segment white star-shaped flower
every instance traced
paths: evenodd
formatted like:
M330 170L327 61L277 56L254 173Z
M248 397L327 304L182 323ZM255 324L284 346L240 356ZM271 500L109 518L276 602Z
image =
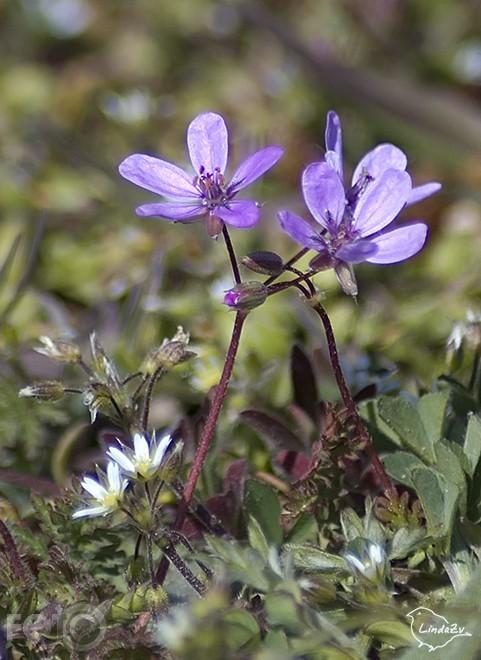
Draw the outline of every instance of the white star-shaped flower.
M99 471L99 478L95 479L91 477L84 477L81 483L83 489L91 495L89 502L92 506L80 509L73 513L73 518L104 516L117 510L121 501L122 501L124 492L128 484L128 480L122 478L119 466L114 461L109 461L107 465L107 471L104 473Z

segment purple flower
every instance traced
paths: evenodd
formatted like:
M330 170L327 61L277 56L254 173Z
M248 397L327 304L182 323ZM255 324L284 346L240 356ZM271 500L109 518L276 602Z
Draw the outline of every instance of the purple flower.
M251 155L236 169L229 183L225 179L228 154L228 133L223 117L214 113L204 113L197 116L190 124L187 131L187 146L194 173L193 175L166 161L143 154L135 154L126 158L119 166L120 175L141 187L165 197L168 201L144 204L135 210L138 216L159 216L175 222L191 223L206 218L209 234L216 236L222 229L223 223L244 229L249 228L256 224L260 216L259 204L252 200L235 200L238 192L260 177L276 164L284 152L279 146L269 146Z
M402 261L416 254L424 246L428 229L423 222L413 222L386 230L405 206L422 200L438 191L441 186L435 182L412 188L411 178L406 171L407 158L401 150L390 144L381 144L364 156L355 169L350 187L346 190L343 181L342 137L340 121L336 113L330 111L327 116L325 161L310 164L302 174L302 187L304 199L314 219L318 223L317 227L289 211L281 211L278 215L280 223L285 232L302 245L319 252L310 265L315 269L335 268L344 292L356 296L357 288L351 265L366 261L378 264L388 264Z

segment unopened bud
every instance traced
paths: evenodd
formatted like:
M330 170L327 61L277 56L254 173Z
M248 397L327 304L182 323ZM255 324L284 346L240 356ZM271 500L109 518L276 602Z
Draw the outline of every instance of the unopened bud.
M160 369L170 369L177 365L190 359L196 355L193 351L186 350L190 339L190 335L184 332L182 327L179 326L176 333L172 339L164 339L162 345L150 353L142 365L141 370L144 374L151 375Z
M283 271L283 262L281 257L276 253L269 251L255 251L243 257L241 261L244 266L255 272L271 276L278 275Z
M358 293L358 289L357 282L355 276L354 271L351 265L340 261L336 264L335 269L336 275L344 293L351 296L356 297Z
M80 360L81 354L79 347L72 343L61 340L53 340L46 336L38 338L42 345L34 348L34 350L38 353L59 361L70 363L76 363Z
M35 383L20 390L18 396L21 397L28 397L43 401L57 401L63 398L64 394L64 387L60 381L43 381L41 382Z
M249 311L263 304L268 296L268 289L262 282L254 281L237 284L236 286L225 293L224 300L224 304L233 309L244 311Z

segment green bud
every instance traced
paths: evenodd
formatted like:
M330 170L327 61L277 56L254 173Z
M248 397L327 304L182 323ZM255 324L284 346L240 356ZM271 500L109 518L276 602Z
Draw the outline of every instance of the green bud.
M64 394L64 387L60 381L42 381L41 382L35 383L20 390L18 396L21 397L28 397L43 401L57 401L63 398Z
M152 375L160 369L168 370L179 364L184 362L196 356L195 352L187 350L190 338L189 334L184 332L182 327L179 326L176 333L172 339L164 339L162 345L150 353L145 360L141 368L142 372L147 375Z
M233 309L247 312L263 304L267 298L268 293L268 289L262 282L256 281L252 281L239 284L225 293L224 300L224 304Z

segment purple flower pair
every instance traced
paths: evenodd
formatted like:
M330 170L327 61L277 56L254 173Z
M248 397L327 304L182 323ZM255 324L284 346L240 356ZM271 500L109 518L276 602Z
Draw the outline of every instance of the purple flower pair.
M381 144L365 155L355 168L350 186L345 188L343 179L342 134L339 117L332 110L328 113L325 137L326 153L323 161L310 164L304 171L302 177L302 189L305 202L315 221L317 226L288 211L281 211L278 215L281 226L288 235L303 246L319 252L310 265L315 269L334 268L346 293L356 295L357 289L351 265L366 261L377 264L388 264L403 261L416 254L424 245L429 230L423 222L413 222L387 229L405 206L413 204L432 195L440 189L440 184L435 182L413 188L410 175L406 172L407 159L405 154L392 144Z
M169 162L143 154L135 154L126 158L119 166L120 174L134 184L167 198L166 202L144 204L135 210L138 216L156 216L177 222L188 223L206 219L209 234L215 236L222 230L223 223L242 229L250 228L258 222L260 215L260 206L256 201L235 199L238 192L259 178L276 164L283 154L283 150L277 146L269 146L251 155L235 170L230 182L226 182L225 175L228 157L228 133L223 117L214 113L204 113L197 116L190 124L187 131L187 143L189 155L195 174L191 174Z
M356 296L357 288L352 265L363 262L387 264L403 261L418 253L426 241L428 229L425 223L417 221L389 228L404 207L425 199L439 190L441 186L435 182L412 188L411 176L406 172L407 156L393 144L380 144L362 158L355 169L349 187L344 185L341 124L337 113L330 111L327 116L325 139L326 152L324 160L308 165L302 174L302 189L305 202L317 225L285 210L278 213L281 226L288 235L303 246L319 253L311 261L311 268L318 270L334 267L344 292ZM143 154L130 155L118 166L121 175L138 186L163 196L167 201L144 204L135 210L139 216L156 216L177 222L188 223L206 219L209 235L217 236L225 224L244 229L254 226L259 220L260 206L256 201L237 199L237 194L272 168L284 153L279 146L269 146L248 157L235 171L228 184L225 178L228 154L228 133L223 117L214 113L202 113L190 123L187 132L187 142L190 158L195 174L190 174L169 162Z

